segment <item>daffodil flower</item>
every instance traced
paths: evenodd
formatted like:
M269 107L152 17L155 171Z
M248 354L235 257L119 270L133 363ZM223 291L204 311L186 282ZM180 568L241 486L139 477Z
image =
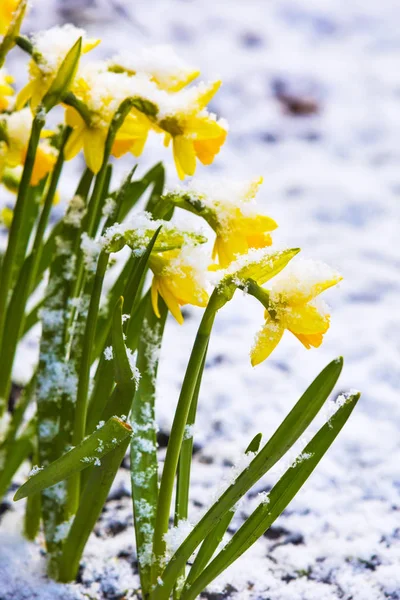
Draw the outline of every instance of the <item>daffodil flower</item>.
M2 120L2 125L6 139L1 142L0 163L0 173L2 173L5 167L14 167L24 164L28 147L29 140L32 123L32 113L27 107L26 109L3 115ZM44 139L40 141L36 154L31 179L31 185L36 186L46 175L52 171L57 159L57 152L50 144L48 139ZM48 132L43 132L44 137L48 136Z
M8 109L10 102L8 98L14 94L14 90L11 85L14 81L13 77L7 73L5 69L0 69L0 113Z
M89 119L84 119L73 107L66 107L66 122L73 130L65 148L65 157L68 161L74 157L83 149L86 163L95 175L100 169L103 161L106 138L113 117L121 102L127 98L134 95L135 89L130 77L123 74L108 72L103 64L98 65L94 64L78 72L73 88L74 93L87 109ZM117 158L128 152L138 157L142 152L150 130L153 126L148 117L133 107L118 131L111 150L111 154Z
M172 138L173 156L179 178L183 180L186 175L193 176L196 170L196 158L204 165L211 164L225 142L228 130L226 122L217 118L206 110L207 105L219 89L221 82L218 81L207 87L201 86L197 89L184 91L180 94L186 94L191 99L186 109L178 109L170 116L166 117L158 122L159 127L166 132L165 145L168 146Z
M122 71L131 75L144 74L148 76L151 80L155 82L159 89L169 92L178 92L199 76L200 72L186 64L184 60L169 46L160 45L141 49L136 52L125 52L116 56L110 61L109 66L110 70Z
M206 307L208 300L208 294L199 276L199 272L194 265L192 261L186 259L185 250L178 249L160 253L155 253L151 255L149 263L150 267L153 272L153 278L151 290L151 294L153 309L158 318L160 315L158 305L158 294L162 297L169 310L179 324L183 324L183 318L180 307L186 304L190 304L201 307Z
M216 233L216 237L213 250L213 259L218 258L220 267L225 268L240 255L246 254L250 248L263 248L272 244L271 232L277 228L277 223L270 217L259 212L255 203L255 196L263 180L261 177L250 181L243 182L231 181L205 181L201 183L190 184L186 190L173 192L165 197L179 206L202 216Z
M265 324L256 337L254 345L251 351L251 362L254 367L266 359L276 347L281 339L285 330L291 331L307 349L320 346L323 340L323 336L328 330L330 323L330 316L324 303L316 299L319 294L340 282L343 278L337 272L322 263L311 261L299 261L288 267L274 282L269 291L268 307L265 312Z
M6 34L11 23L15 12L21 0L1 0L0 5L0 35L4 35Z
M66 124L70 126L73 130L65 148L65 157L67 161L73 158L83 149L86 162L91 171L96 174L100 169L103 161L105 144L106 139L110 122L98 121L95 119L93 125L86 123L76 110L71 107L67 107L66 112ZM141 154L145 145L151 125L147 118L137 111L133 110L127 117L118 132L111 151L112 155L118 158L124 154L130 152L137 157Z
M29 64L29 82L20 92L17 99L17 108L19 109L25 106L30 100L30 105L33 111L37 108L46 94L49 90L54 79L61 64L68 52L81 36L82 38L82 53L87 53L100 43L100 39L91 39L87 38L84 30L75 27L71 25L65 25L62 27L55 27L46 31L36 34L32 39L33 47L33 57Z

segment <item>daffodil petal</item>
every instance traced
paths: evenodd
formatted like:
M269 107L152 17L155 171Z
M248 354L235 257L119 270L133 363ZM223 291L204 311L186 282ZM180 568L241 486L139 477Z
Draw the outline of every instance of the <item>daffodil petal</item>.
M100 129L93 128L91 129L88 128L84 130L83 138L84 140L84 154L87 165L92 172L96 175L100 170L104 157L104 150L105 146L106 132Z
M260 330L256 336L255 342L250 353L251 362L252 366L256 366L265 360L272 352L275 349L282 337L284 332L284 328L282 324L275 321L270 320L265 323L264 327Z
M311 334L298 334L294 333L294 334L297 338L303 345L306 349L310 349L311 347L315 347L315 348L319 347L322 343L323 339L323 333Z
M301 306L288 307L283 310L283 317L285 327L295 334L313 334L324 333L328 330L330 322L329 314L321 314L316 307L310 304L306 304Z
M158 304L158 284L157 279L154 275L153 278L151 288L151 299L153 310L158 319L159 317L160 319L160 314Z
M179 324L183 324L184 320L180 310L180 306L175 296L170 290L168 286L165 282L164 278L160 278L158 285L159 292L166 304L169 310L173 316Z
M64 156L66 160L70 160L76 156L79 153L83 146L83 127L79 127L81 128L74 129L69 137L64 149Z
M177 136L173 138L173 154L179 178L184 179L185 175L191 176L195 173L196 167L196 154L193 145L193 141L182 136Z

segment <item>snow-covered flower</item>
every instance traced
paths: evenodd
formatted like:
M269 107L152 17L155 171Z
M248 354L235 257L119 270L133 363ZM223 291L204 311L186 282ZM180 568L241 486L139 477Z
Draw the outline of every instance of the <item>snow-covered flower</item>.
M196 169L196 158L204 165L211 164L225 141L228 129L227 124L223 119L217 120L216 116L206 110L207 105L219 89L222 82L218 81L206 87L204 84L189 90L187 96L192 96L191 101L185 108L179 109L157 122L161 129L166 132L165 139L165 145L169 145L172 138L173 155L178 175L182 181L186 175L193 176Z
M17 107L22 109L29 100L32 110L36 109L50 88L63 61L70 50L79 39L82 38L82 53L87 53L100 43L99 39L87 38L84 30L75 27L72 25L68 24L61 27L57 26L45 31L35 34L32 39L33 49L32 59L29 63L29 82L20 92L17 99Z
M184 190L180 190L167 195L166 198L182 207L198 214L204 218L216 233L216 238L213 251L213 259L218 258L220 267L225 268L240 255L246 254L250 248L263 248L272 244L270 232L277 228L277 223L270 217L259 212L255 202L255 197L263 179L261 177L245 182L229 180L207 181L192 183Z
M171 46L165 45L159 45L145 48L141 48L134 52L123 52L113 58L109 63L109 68L116 71L120 70L132 75L143 74L149 76L151 80L155 82L160 89L170 92L177 92L187 85L199 76L200 72L186 63L174 50Z
M25 162L33 119L32 114L28 107L19 111L2 115L1 126L5 134L5 139L1 142L0 153L0 174L6 167L14 167L24 164ZM50 144L48 139L42 139L37 149L31 179L31 185L36 186L53 168L57 158L57 152ZM44 136L48 135L44 132Z
M11 85L14 81L13 77L7 73L6 69L0 69L0 112L6 111L9 106L9 101L10 103L9 97L14 94L14 90Z
M153 309L156 315L160 317L158 305L158 294L162 297L172 315L181 325L183 322L183 317L179 307L186 304L190 304L201 307L206 307L208 300L208 294L205 288L205 283L202 279L202 275L203 271L197 267L198 259L191 259L192 248L183 248L160 253L153 253L150 258L149 264L154 276L152 281L151 294Z
M104 156L105 142L113 116L123 101L128 98L137 96L142 86L138 86L135 78L119 73L108 72L103 64L91 64L78 73L73 89L75 94L87 109L89 118L85 120L73 107L66 107L66 122L73 130L65 149L65 156L68 161L75 156L83 149L87 165L95 173L99 172ZM152 125L147 116L135 108L132 108L117 133L111 152L114 156L119 157L128 152L137 157L142 153L149 131ZM150 82L146 79L143 87L147 92Z
M279 343L286 329L295 335L306 348L319 347L330 324L330 317L325 303L315 298L325 290L337 284L342 280L342 276L324 263L310 260L299 260L291 265L276 278L269 291L269 305L265 312L265 324L256 337L254 345L251 351L251 362L253 366L257 365L267 358Z

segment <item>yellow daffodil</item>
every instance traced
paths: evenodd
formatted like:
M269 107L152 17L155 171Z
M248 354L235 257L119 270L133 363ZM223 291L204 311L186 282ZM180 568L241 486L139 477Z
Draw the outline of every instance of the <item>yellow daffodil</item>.
M185 209L200 215L204 218L216 233L216 237L213 250L213 259L218 258L220 267L225 268L240 255L246 254L250 248L263 248L272 244L271 232L277 228L277 224L271 217L259 213L255 204L255 196L263 180L261 177L251 181L241 182L230 180L207 181L191 184L185 189L167 194L166 199Z
M204 109L220 87L221 82L216 82L207 88L200 87L198 91L187 90L187 96L191 100L187 109L178 110L171 116L160 120L158 124L166 133L164 144L168 146L172 138L172 143L174 160L178 175L182 181L186 175L193 176L196 169L196 158L204 165L211 164L225 142L228 129L225 121L216 119L214 115Z
M183 318L180 307L186 304L190 304L201 307L206 307L208 300L208 295L202 283L199 278L199 273L191 262L185 259L185 253L178 249L160 253L152 253L149 263L154 275L151 290L151 294L153 309L156 315L160 317L158 305L158 295L161 295L169 310L179 324L183 324Z
M253 367L265 360L277 346L283 335L285 329L293 333L306 348L319 347L330 324L330 316L323 302L315 300L317 296L325 290L339 283L343 279L340 275L322 263L316 263L312 261L299 261L298 263L288 267L275 281L269 292L269 306L265 313L265 324L256 337L255 343L251 351L251 362Z
M65 149L65 156L67 160L72 159L82 148L88 166L94 173L98 173L103 163L105 143L112 119L121 102L131 95L130 78L122 74L111 73L106 71L103 65L89 65L89 67L78 74L73 89L75 94L88 110L89 123L72 107L66 107L66 122L73 130ZM128 152L138 157L142 152L152 125L146 115L133 108L127 116L117 133L111 152L117 158Z
M12 21L15 12L21 0L1 0L0 5L0 35L5 35Z
M5 69L0 69L0 112L6 111L9 106L9 97L14 94L14 89L10 86L14 82L14 78L7 73Z
M29 141L32 122L32 112L27 108L7 115L3 115L3 125L6 136L6 141L3 141L0 156L0 173L7 167L16 167L24 164ZM50 144L48 140L45 139L40 141L36 154L31 180L31 185L36 186L53 168L57 158L57 152ZM43 136L48 136L45 131Z
M86 38L85 31L77 28L71 25L66 25L62 27L55 27L46 31L36 34L32 40L34 49L32 60L29 63L29 82L20 92L17 99L17 108L23 108L29 100L32 110L36 109L50 88L56 76L59 67L69 51L81 36L82 38L82 53L87 53L100 43L100 39L90 39Z
M131 53L124 52L110 61L110 69L116 71L120 70L131 75L144 74L148 76L152 81L156 83L159 89L169 92L178 92L199 76L200 72L186 64L184 60L169 46L160 45L141 49Z

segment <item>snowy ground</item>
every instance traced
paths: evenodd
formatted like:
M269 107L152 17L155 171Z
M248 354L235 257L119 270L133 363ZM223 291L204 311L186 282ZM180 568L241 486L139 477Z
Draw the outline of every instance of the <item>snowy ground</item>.
M358 408L326 458L275 527L210 590L222 590L228 583L232 600L371 600L400 598L400 401L400 323L398 315L400 254L398 246L400 183L400 40L398 29L400 6L396 0L293 0L145 1L36 0L30 21L34 29L67 20L88 28L91 34L102 35L104 53L109 55L122 48L143 44L170 43L202 71L204 79L222 78L224 85L211 107L230 122L230 136L213 169L215 176L265 176L260 201L281 226L276 236L278 243L301 247L305 256L324 260L343 272L346 281L328 296L333 310L332 326L321 349L306 352L289 334L267 362L252 370L247 354L262 320L262 310L249 298L239 296L219 314L211 346L200 402L196 439L200 446L193 474L193 513L209 501L223 476L229 476L229 466L258 430L268 436L318 371L340 353L346 360L338 391L352 386L364 392ZM124 598L124 590L135 588L133 536L130 515L127 471L121 470L121 479L97 533L112 532L106 541L94 536L88 546L81 583L66 588L47 583L39 575L43 567L39 546L28 545L19 538L20 511L6 513L0 535L0 580L4 582L0 600L104 598ZM161 370L158 413L161 429L168 432L188 354L195 334L200 312L190 308L183 328L169 322L163 352L165 359ZM289 113L277 98L282 93L306 100L299 107L317 112L300 116L298 101ZM144 153L148 165L168 155L155 142ZM259 485L260 490L272 483L277 475L272 473ZM251 498L242 507L243 516L251 509Z

